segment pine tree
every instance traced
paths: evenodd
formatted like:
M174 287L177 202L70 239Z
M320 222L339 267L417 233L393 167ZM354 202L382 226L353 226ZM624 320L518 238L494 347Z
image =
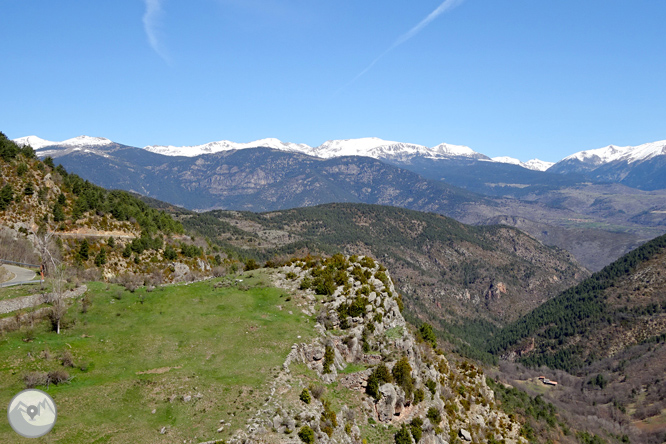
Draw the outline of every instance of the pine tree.
M13 189L12 189L11 185L7 184L0 190L0 211L4 211L14 199Z
M107 260L106 252L105 248L102 247L100 251L95 258L95 264L98 268L99 267L103 265L106 264Z
M84 262L89 259L89 245L87 239L84 239L80 246L77 257Z

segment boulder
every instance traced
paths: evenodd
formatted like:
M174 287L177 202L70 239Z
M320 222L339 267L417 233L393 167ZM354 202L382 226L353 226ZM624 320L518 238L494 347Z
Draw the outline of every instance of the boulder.
M470 442L472 441L472 437L470 433L470 432L465 429L460 429L459 433L459 437L466 441Z
M395 408L397 400L397 394L393 384L387 383L378 388L382 396L380 400L378 401L377 406L378 417L379 421L386 423L390 422L393 418L395 413Z

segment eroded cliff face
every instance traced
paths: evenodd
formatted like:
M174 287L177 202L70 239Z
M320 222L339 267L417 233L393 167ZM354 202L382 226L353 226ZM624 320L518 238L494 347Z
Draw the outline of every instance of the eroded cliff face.
M398 440L434 444L461 442L486 442L492 438L509 443L527 443L520 435L521 425L496 408L493 391L488 387L482 370L467 362L449 359L422 338L412 334L400 311L401 302L386 269L368 258L338 256L322 262L297 261L279 270L274 276L275 284L291 292L304 292L307 302L302 310L308 314L317 314L315 327L320 334L313 342L294 344L280 371L276 373L264 406L248 423L245 430L237 431L231 443L392 443Z

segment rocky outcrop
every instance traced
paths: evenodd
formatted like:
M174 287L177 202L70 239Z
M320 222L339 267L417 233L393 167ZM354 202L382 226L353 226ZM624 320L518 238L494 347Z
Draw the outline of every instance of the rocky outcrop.
M361 427L369 423L387 435L384 442L393 442L393 437L385 427L422 422L422 443L447 444L450 436L457 436L464 441L485 442L490 436L508 443L526 443L519 435L520 425L494 407L494 393L486 384L482 370L467 362L450 362L444 355L413 336L400 311L399 298L387 270L367 258L339 258L308 266L300 260L284 268L277 275L278 285L294 291L305 291L311 304L304 311L317 312L315 328L320 334L313 342L294 344L271 388L271 393L263 409L250 420L245 430L237 432L230 443L300 443L296 433L307 426L315 433L317 443L362 444ZM326 276L336 276L335 288L321 285ZM311 402L307 404L299 398L304 390L311 394ZM313 287L323 294L327 287L330 294L316 295L312 288L296 290L301 287ZM317 384L305 382L313 376L321 382ZM292 276L291 281L282 276Z

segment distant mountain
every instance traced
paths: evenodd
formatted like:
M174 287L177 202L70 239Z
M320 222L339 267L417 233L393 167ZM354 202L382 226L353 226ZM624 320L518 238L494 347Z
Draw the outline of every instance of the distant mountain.
M477 202L492 206L497 205L483 197L441 182L426 180L416 174L368 157L341 157L322 159L295 152L288 152L265 148L220 151L216 153L198 157L165 156L141 149L114 144L87 149L64 147L44 147L37 154L49 153L68 169L106 188L122 188L195 210L226 209L265 211L313 205L330 202L355 202L378 203L452 214L465 202Z
M526 316L507 326L491 342L489 349L492 353L517 356L524 363L535 366L543 365L570 371L604 358L611 357L630 347L651 341L662 342L666 336L666 234L650 241L630 252L584 281L545 303Z
M645 190L654 190L666 188L666 140L639 145L635 147L631 146L619 147L611 145L603 148L576 153L563 159L548 169L548 172L564 174L581 173L597 182L605 182L620 183L632 187Z

